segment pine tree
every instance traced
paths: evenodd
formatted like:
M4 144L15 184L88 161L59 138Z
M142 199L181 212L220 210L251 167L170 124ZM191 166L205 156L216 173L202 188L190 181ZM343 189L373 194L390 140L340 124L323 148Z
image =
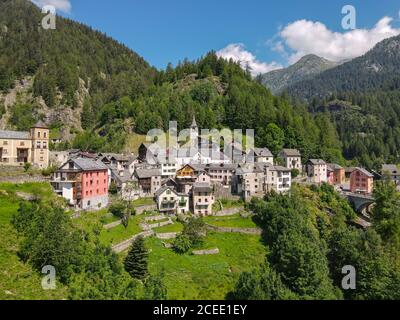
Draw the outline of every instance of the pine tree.
M124 263L126 271L134 278L142 280L146 278L148 274L148 252L145 247L144 238L140 236L134 241L130 250L126 258Z

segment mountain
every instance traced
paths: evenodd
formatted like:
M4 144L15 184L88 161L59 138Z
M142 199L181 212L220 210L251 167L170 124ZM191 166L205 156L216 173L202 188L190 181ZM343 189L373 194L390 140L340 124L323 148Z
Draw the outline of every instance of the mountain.
M57 15L55 30L46 30L41 27L41 21L45 15L41 13L40 9L27 0L0 0L0 94L0 115L5 112L10 113L11 109L16 102L20 104L33 104L37 105L35 117L44 117L47 123L53 122L60 111L54 112L58 109L62 111L75 110L74 114L79 116L85 100L90 100L93 105L97 106L114 100L126 95L133 98L143 93L149 86L153 85L157 71L153 68L141 57L133 51L102 33L94 30L89 27ZM15 96L19 96L21 101L16 101ZM59 117L61 121L66 119Z
M271 90L274 94L280 93L290 86L300 81L307 79L320 73L331 68L335 67L337 63L330 61L312 54L303 57L296 63L284 69L276 70L272 71L261 76L261 82Z
M168 130L170 121L177 121L179 130L187 128L195 114L199 127L207 129L221 128L242 129L255 129L255 146L268 147L276 154L283 146L300 149L305 159L322 157L330 161L342 162L340 143L335 135L333 125L323 116L311 116L302 105L294 107L285 97L274 97L268 89L253 79L250 73L242 69L239 63L224 60L212 52L192 62L185 59L175 67L168 65L165 71L157 71L135 52L105 35L86 26L58 16L56 30L44 30L40 23L43 17L39 9L28 0L0 0L0 128L25 130L35 121L40 119L50 126L52 136L59 135L63 142L49 148L63 150L71 147L89 151L112 152L128 151L130 141L138 135L142 138L153 128Z
M377 90L394 90L400 88L400 36L396 36L385 40L379 43L371 50L362 56L323 72L311 78L292 84L288 88L289 94L294 97L309 101L313 98L323 99L334 95L349 92L357 92L362 93Z

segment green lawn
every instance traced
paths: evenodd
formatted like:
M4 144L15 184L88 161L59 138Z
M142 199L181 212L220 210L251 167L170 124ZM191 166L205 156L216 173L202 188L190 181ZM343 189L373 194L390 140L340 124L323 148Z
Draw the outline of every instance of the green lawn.
M20 261L17 255L19 239L16 232L10 223L12 216L18 209L20 200L13 195L16 191L41 195L48 198L52 195L48 192L50 186L46 184L29 183L17 185L7 184L0 184L0 280L0 299L31 299L36 300L47 299L51 300L56 299L64 299L67 295L67 291L65 287L58 284L57 290L43 290L41 286L41 275L35 271L28 265Z
M221 217L211 216L203 218L205 222L211 225L219 227L245 228L256 228L257 226L256 224L251 217L244 218L239 215L241 214L236 214L232 216Z
M220 253L216 255L196 256L189 254L181 255L177 254L171 249L164 248L161 241L155 238L150 238L146 239L147 246L152 249L149 258L149 266L150 272L156 274L163 271L165 276L164 280L168 291L168 298L173 300L194 299L203 299L207 300L216 299L224 299L227 293L233 289L235 282L242 271L250 270L264 262L266 251L259 236L235 234L210 233L207 237L202 249L219 248Z
M145 206L154 205L155 203L153 198L141 198L132 202L134 207L138 207Z
M183 230L183 226L181 223L177 222L177 223L172 224L157 228L152 229L157 233L168 233L177 232L177 233L182 231Z
M222 209L227 210L225 209L230 209L235 208L242 207L244 206L244 202L240 200L234 200L223 199L215 201L215 202L213 206L213 211L216 212L221 211L221 203L222 205Z
M132 216L127 229L122 224L108 230L104 229L101 232L99 238L101 243L106 244L114 245L119 243L130 238L135 235L143 231L139 226L140 222L143 220L143 216Z

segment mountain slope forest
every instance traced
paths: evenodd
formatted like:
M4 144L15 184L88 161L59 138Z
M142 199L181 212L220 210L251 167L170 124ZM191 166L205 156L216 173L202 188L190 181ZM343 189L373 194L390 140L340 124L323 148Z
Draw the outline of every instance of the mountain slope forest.
M309 111L314 114L323 113L328 114L331 121L335 124L343 149L344 156L348 159L354 159L359 163L369 168L379 168L383 162L399 163L400 131L400 101L399 97L400 79L400 35L380 42L371 50L363 56L328 70L307 80L301 81L288 87L287 91L292 98L305 102L309 107Z
M236 63L217 58L215 53L211 52L197 61L191 62L185 60L174 67L170 64L164 71L157 71L131 50L102 34L78 23L57 16L57 30L44 30L38 27L42 17L38 8L24 0L1 0L0 5L0 24L2 32L0 46L0 66L1 72L0 87L5 95L12 90L17 80L27 79L28 88L24 94L17 92L16 103L2 107L7 128L14 128L23 121L27 126L38 118L45 120L55 131L69 125L67 120L50 116L70 110L79 115L79 122L69 129L72 136L58 148L73 147L94 151L122 151L127 138L131 133L144 134L150 129L157 127L167 129L170 120L177 120L179 128L187 127L195 114L200 127L209 128L256 129L256 145L269 146L275 154L282 146L298 148L304 153L305 158L320 156L332 161L343 162L340 143L333 126L325 115L311 116L303 105L293 107L286 98L273 96L266 88L255 81ZM28 80L33 79L31 88Z

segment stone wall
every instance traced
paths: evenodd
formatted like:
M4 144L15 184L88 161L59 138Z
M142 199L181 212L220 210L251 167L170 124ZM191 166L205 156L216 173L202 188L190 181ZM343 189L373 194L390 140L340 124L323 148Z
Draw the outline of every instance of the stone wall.
M218 248L214 248L216 249L202 250L196 250L192 251L192 254L195 255L210 255L219 254L219 252L220 252Z
M206 224L206 225L209 230L225 233L239 233L243 234L260 235L262 234L262 229L260 228L240 228L222 227L218 227L208 224Z

